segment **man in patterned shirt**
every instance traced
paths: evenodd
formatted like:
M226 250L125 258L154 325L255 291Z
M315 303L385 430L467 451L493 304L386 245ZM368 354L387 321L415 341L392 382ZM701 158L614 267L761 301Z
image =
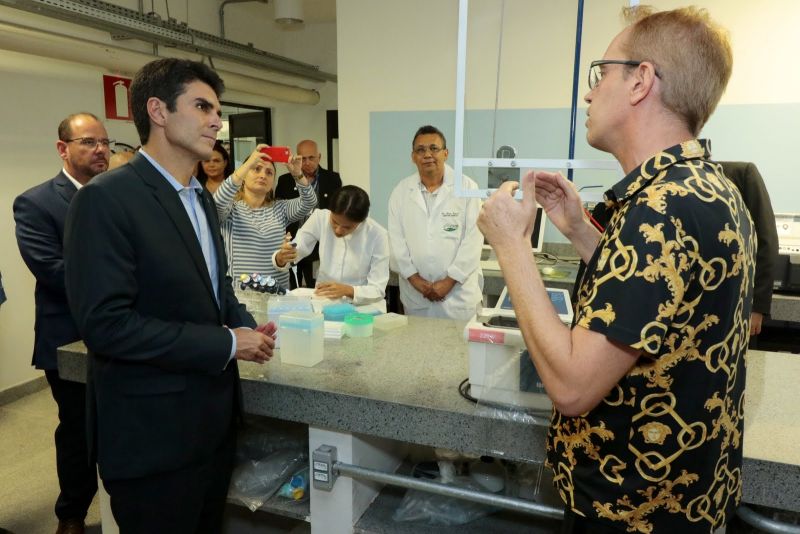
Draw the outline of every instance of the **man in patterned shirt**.
M709 144L696 138L721 97L731 73L732 53L725 33L701 10L691 8L655 13L641 7L628 12L633 22L612 41L603 59L592 63L589 80L587 134L589 144L614 155L627 175L605 194L613 212L602 236L585 220L576 189L558 173L531 172L522 180L523 200L515 203L511 195L518 185L507 183L485 203L478 225L497 253L527 346L555 408L547 441L548 461L554 472L554 481L565 504L564 532L710 533L727 523L741 499L744 367L752 299L755 242L751 219L737 190L710 159ZM553 222L571 241L588 266L578 294L575 323L571 329L563 326L554 312L528 249L537 200Z

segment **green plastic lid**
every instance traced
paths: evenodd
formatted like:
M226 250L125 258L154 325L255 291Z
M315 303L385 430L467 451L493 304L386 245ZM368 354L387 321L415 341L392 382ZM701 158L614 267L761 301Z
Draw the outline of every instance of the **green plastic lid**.
M374 318L372 315L363 313L353 313L347 315L344 320L345 324L355 326L363 326L373 324Z

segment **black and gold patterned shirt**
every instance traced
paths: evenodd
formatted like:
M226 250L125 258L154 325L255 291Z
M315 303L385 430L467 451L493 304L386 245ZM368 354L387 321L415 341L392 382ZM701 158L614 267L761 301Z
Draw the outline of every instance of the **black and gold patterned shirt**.
M642 351L636 363L597 407L577 418L554 413L547 441L548 461L554 471L554 481L564 501L575 512L627 532L646 533L677 533L711 532L728 521L741 497L741 480L745 354L748 341L754 270L755 242L751 218L737 189L725 178L719 165L710 162L706 141L690 140L653 156L615 185L607 195L615 199L610 221L587 268L578 293L576 325L603 334L610 339Z

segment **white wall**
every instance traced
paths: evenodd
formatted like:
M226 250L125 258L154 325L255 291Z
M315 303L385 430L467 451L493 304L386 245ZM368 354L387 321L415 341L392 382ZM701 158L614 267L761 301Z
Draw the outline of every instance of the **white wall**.
M369 189L370 113L383 111L454 110L457 15L458 0L409 0L402 2L375 2L371 0L337 0L340 147L342 172L353 182ZM800 20L800 4L792 0L771 0L767 2L734 2L723 0L674 1L656 0L649 3L662 10L690 4L706 7L714 19L730 30L734 51L734 72L721 106L743 104L779 104L800 102L800 69L794 68L800 48L800 34L795 30ZM569 107L570 101L577 0L506 0L499 102L499 109L519 109ZM492 109L494 105L497 58L500 32L500 0L472 0L470 4L467 87L467 109ZM588 90L586 78L589 61L602 57L610 40L623 28L618 10L629 2L621 0L587 0L585 6L579 93L579 101ZM396 149L410 153L410 130L408 144ZM746 135L765 136L768 132L742 132ZM768 188L775 189L770 176L765 176ZM721 155L735 160L736 153ZM384 179L398 180L395 175Z
M0 50L0 75L2 90L4 128L0 129L0 158L3 162L3 178L0 183L0 267L8 299L0 308L0 391L40 375L30 365L32 351L34 314L33 297L34 279L20 258L15 238L12 206L14 198L23 191L56 175L62 165L55 149L57 125L64 116L77 111L90 111L103 118L102 74L118 74L95 66ZM283 32L259 11L264 6L241 4L228 7L227 37L274 53L319 66L325 71L336 73L336 24L308 24L297 31ZM216 67L247 75L255 75L279 82L319 90L321 97L316 106L289 104L248 95L243 103L273 108L273 130L275 142L292 145L305 137L318 138L321 150L325 152L325 111L336 108L337 90L335 83L316 83L268 73L222 61L215 61ZM30 27L148 53L152 53L152 46L138 41L113 42L105 33L0 6L0 22ZM188 20L190 27L218 35L217 0L192 0ZM133 123L104 120L111 137L133 144L139 144ZM185 2L171 5L171 16L186 22ZM139 3L134 0L114 2L134 10ZM157 1L157 9L163 13L164 3ZM161 48L162 56L171 50Z

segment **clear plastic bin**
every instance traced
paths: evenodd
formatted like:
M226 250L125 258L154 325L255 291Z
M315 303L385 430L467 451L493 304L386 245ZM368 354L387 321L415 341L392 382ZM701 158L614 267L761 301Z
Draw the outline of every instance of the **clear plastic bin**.
M385 331L407 326L408 322L408 318L406 316L395 313L390 313L379 315L374 317L374 328L376 329Z
M299 312L288 312L281 315L279 331L281 340L281 363L311 367L323 360L324 323L322 314L301 311Z

